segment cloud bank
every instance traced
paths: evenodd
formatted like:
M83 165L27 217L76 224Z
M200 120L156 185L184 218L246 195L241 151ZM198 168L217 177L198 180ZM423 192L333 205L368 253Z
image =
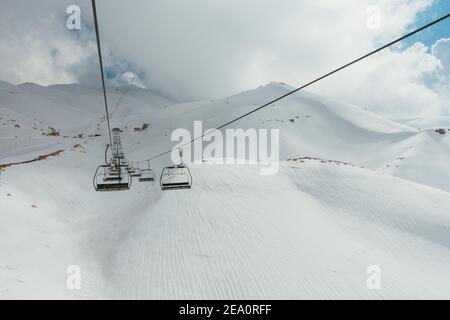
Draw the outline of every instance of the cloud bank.
M97 0L107 74L111 85L131 84L150 88L180 100L210 99L232 94L274 81L283 81L296 87L412 29L418 15L433 4L433 0L341 0L337 1L259 0L234 1L226 0L136 0L132 1L110 0ZM36 3L25 0L3 0L0 16L0 79L14 83L30 81L42 84L61 83L81 83L87 85L99 85L99 72L92 26L92 14L89 1L44 0ZM430 49L419 43L407 48L392 48L309 89L320 94L324 94L366 107L392 117L446 113L448 108L449 68L449 39L441 39ZM69 4L78 4L82 10L82 29L76 32L67 30L65 23L65 10ZM371 28L368 22L376 13L376 28Z

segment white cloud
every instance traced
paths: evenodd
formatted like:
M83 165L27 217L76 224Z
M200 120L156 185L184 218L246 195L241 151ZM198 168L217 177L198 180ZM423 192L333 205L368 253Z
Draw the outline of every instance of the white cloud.
M446 39L439 39L432 47L432 51L433 55L437 57L441 62L443 67L446 68L450 68L450 38Z
M199 99L214 98L231 94L273 81L282 81L295 86L302 84L410 30L418 14L432 4L433 0L342 0L338 1L258 0L235 1L225 0L136 0L132 1L112 0L97 0L102 37L107 68L118 70L111 84L134 84L154 89L180 99ZM31 2L24 0L3 0L6 11L0 12L0 79L13 82L32 81L44 84L62 82L98 83L98 64L93 40L90 1L81 0L83 27L77 36L65 29L65 8L74 1L46 0L32 5L32 15L21 12ZM443 88L449 72L442 64L442 44L437 44L431 53L418 44L406 50L388 50L310 89L358 104L389 115L441 112L445 107ZM380 29L367 29L367 8L374 5L380 8ZM51 47L57 49L56 57L52 55Z
M434 83L435 84L435 88L440 94L446 98L447 108L450 108L450 38L446 39L441 39L436 42L432 47L432 52L433 56L440 60L440 67Z
M443 68L439 57L429 52L423 44L417 43L404 51L386 51L377 55L376 59L368 59L364 64L356 65L351 68L320 84L316 91L340 98L365 107L392 118L397 118L422 115L441 114L447 112L448 103L442 93L433 86L443 82L442 75L449 74L450 70Z
M77 78L76 74L71 73L69 68L83 61L92 53L93 47L89 43L82 43L65 32L65 24L61 25L57 22L64 22L64 16L57 19L54 10L45 10L49 7L60 9L65 14L65 7L56 1L48 1L47 6L41 6L36 2L3 0L0 15L0 78L13 83L28 81L44 84L76 82Z
M114 85L119 86L129 86L129 85L144 89L146 88L145 84L142 81L139 76L132 72L128 71L119 75L114 81Z
M272 81L282 81L294 85L300 85L401 35L411 29L417 15L433 3L429 0L365 1L361 0L329 1L324 0L310 1L288 0L281 2L274 0L220 1L176 1L156 0L152 2L137 0L133 6L125 5L120 0L101 2L103 20L108 27L108 42L114 50L144 68L147 77L146 82L149 87L154 87L182 98L209 98L228 95ZM388 50L309 90L335 96L389 115L397 116L406 113L414 115L441 111L443 104L440 95L422 80L426 75L435 71L438 66L438 60L427 53L423 46L417 45L405 51ZM373 5L380 7L380 30L367 29L367 8ZM127 17L135 17L131 22Z
M2 10L0 16L0 79L13 83L32 82L44 85L79 82L87 85L100 86L100 73L95 36L93 32L92 12L90 6L90 1L80 1L82 17L82 30L69 30L66 26L66 8L74 2L70 0L46 0L37 2L26 0L2 0ZM114 70L118 73L109 83L114 84L139 84L140 78L136 75L130 79L130 64L117 56L108 48L107 43L103 43L103 52L105 67Z

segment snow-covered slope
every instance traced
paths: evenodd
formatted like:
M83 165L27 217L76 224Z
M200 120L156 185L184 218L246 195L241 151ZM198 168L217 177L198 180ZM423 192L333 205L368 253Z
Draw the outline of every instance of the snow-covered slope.
M3 168L0 179L0 298L199 298L249 299L270 298L450 298L450 228L450 172L444 166L450 159L448 134L441 135L433 130L424 131L384 119L366 110L307 93L299 93L233 125L240 128L280 128L281 162L279 174L260 177L259 165L218 165L199 163L191 166L194 177L193 189L188 191L162 192L158 185L134 183L130 192L101 194L93 192L92 173L102 161L107 136L88 136L105 131L99 90L73 86L40 87L27 84L0 89L0 164L25 161L60 150L65 150L44 160ZM125 152L130 160L137 161L171 148L170 133L175 128L192 128L194 120L207 120L204 127L215 127L290 89L287 85L275 83L220 100L178 104L141 89L121 88L109 92L114 123L122 127ZM73 291L66 288L66 268L71 265L81 266L82 289ZM381 267L382 290L369 290L366 285L368 267L374 265ZM59 136L42 136L50 124L62 132ZM153 163L158 173L170 160L162 157ZM143 123L151 124L146 131L135 132Z
M35 121L44 126L50 126L67 134L84 133L86 134L96 128L95 124L105 115L103 99L99 89L88 88L77 85L61 85L45 87L30 83L26 83L4 90L0 90L0 105ZM142 115L142 113L174 104L174 102L141 89L135 88L120 88L109 90L108 95L111 113L116 113L120 125L128 114Z
M434 116L428 116L412 118L402 119L395 120L398 122L420 129L426 129L443 128L448 129L450 126L450 116L446 115L438 115Z
M385 119L371 112L355 106L334 101L306 92L300 92L231 125L230 128L255 128L280 129L280 161L300 157L309 157L340 160L352 163L441 189L450 192L450 167L446 165L450 158L450 132L444 135L439 134L433 129L421 130ZM153 125L150 129L142 133L137 141L133 135L127 140L127 144L130 158L136 160L148 157L149 151L153 155L167 150L167 140L174 128L186 128L193 132L193 120L203 120L204 130L217 127L239 116L272 99L290 91L292 87L278 83L272 83L266 86L230 97L214 101L176 105L152 115ZM138 120L132 123L139 125Z

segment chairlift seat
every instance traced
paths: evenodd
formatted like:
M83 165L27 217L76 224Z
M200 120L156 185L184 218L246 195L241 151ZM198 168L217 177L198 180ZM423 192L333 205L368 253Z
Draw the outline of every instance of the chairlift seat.
M139 177L139 182L151 182L155 181L155 177L154 175L146 174L142 174L140 178Z
M173 166L164 168L161 174L160 185L162 190L169 190L190 189L192 186L192 177L190 171L188 167L184 165L179 165L177 166Z
M117 181L123 180L122 177L118 176L108 176L104 178L103 181L115 181L119 180Z
M103 184L99 183L98 185L97 183L97 191L124 191L129 190L129 187L128 183L107 183Z
M191 188L191 184L188 182L177 182L175 183L167 183L163 184L163 190L178 189L189 189Z

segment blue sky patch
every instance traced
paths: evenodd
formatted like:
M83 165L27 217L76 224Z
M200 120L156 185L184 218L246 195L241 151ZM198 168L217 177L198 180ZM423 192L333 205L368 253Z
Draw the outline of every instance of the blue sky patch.
M409 46L417 42L423 42L427 47L431 47L436 41L442 38L450 38L450 19L448 19L432 27L431 28L411 37L404 42L405 46ZM419 27L425 25L433 20L450 13L450 0L436 0L433 5L426 10L419 14L414 27Z

